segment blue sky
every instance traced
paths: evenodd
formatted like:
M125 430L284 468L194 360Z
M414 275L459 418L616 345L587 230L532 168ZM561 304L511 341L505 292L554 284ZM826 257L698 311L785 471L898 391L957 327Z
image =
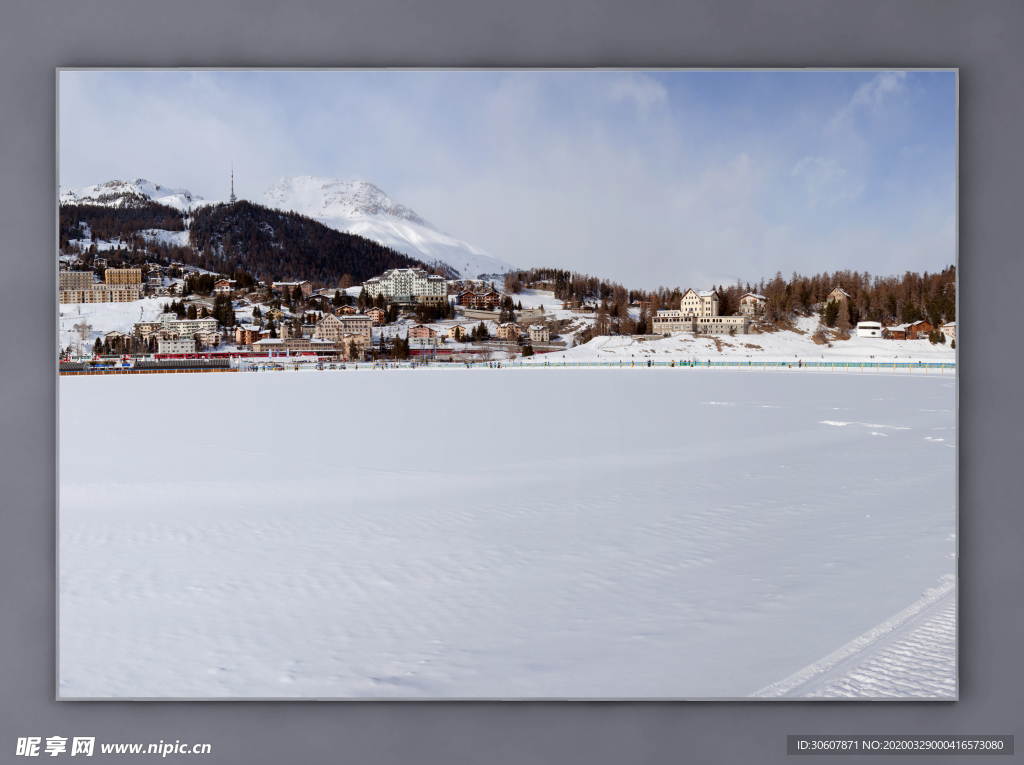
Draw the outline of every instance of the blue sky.
M214 199L227 198L232 160L239 197L256 199L282 174L368 180L440 228L521 267L554 265L610 278L631 286L696 286L842 268L880 274L939 270L955 260L956 121L955 76L953 72L501 72L185 72L62 72L60 79L60 183L75 186L139 177Z

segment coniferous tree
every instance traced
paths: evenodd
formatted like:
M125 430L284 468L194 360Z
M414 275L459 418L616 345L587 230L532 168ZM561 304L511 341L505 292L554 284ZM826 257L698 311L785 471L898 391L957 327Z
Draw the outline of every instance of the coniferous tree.
M830 301L824 309L823 322L830 327L835 327L839 312L839 301Z

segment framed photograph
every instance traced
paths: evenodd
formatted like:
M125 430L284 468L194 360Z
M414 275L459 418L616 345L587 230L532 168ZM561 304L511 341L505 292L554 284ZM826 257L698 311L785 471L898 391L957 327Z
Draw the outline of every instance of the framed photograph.
M957 699L957 70L92 70L58 72L57 305L59 316L58 699Z

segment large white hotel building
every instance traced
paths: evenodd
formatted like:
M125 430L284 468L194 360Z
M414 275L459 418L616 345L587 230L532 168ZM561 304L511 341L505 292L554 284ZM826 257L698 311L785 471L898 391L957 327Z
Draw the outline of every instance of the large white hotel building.
M390 302L403 303L417 303L442 304L447 297L447 282L443 277L427 273L422 269L408 268L406 269L392 269L379 276L366 280L362 285L369 297L375 298L381 295Z

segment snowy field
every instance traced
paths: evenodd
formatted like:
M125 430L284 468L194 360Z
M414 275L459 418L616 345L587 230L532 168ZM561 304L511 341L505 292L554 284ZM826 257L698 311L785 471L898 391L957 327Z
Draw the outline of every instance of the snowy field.
M741 335L697 336L691 333L680 333L658 339L640 339L630 336L600 336L581 346L537 357L533 363L554 362L632 361L639 362L649 359L657 361L785 361L880 362L903 361L941 363L955 363L956 351L948 345L932 344L926 340L892 340L851 336L848 340L833 340L831 347L814 343L811 336L819 328L819 319L815 316L796 319L796 331L786 330L769 333Z
M155 321L163 311L163 307L178 299L173 297L160 297L156 298L145 298L132 302L82 303L60 304L58 318L60 347L65 348L81 340L74 326L84 322L92 328L82 345L86 353L90 355L96 338L102 339L106 332L117 331L131 335L135 323L143 321Z
M794 695L953 697L949 662L916 661L905 646L952 645L949 597L898 633L884 626L949 584L955 572L955 379L949 375L694 373L522 369L499 372L410 370L313 373L67 377L60 379L60 569L59 680L61 697L711 698L747 696L802 672L869 634L870 650L816 675ZM170 403L167 416L111 417L104 403L108 401Z

